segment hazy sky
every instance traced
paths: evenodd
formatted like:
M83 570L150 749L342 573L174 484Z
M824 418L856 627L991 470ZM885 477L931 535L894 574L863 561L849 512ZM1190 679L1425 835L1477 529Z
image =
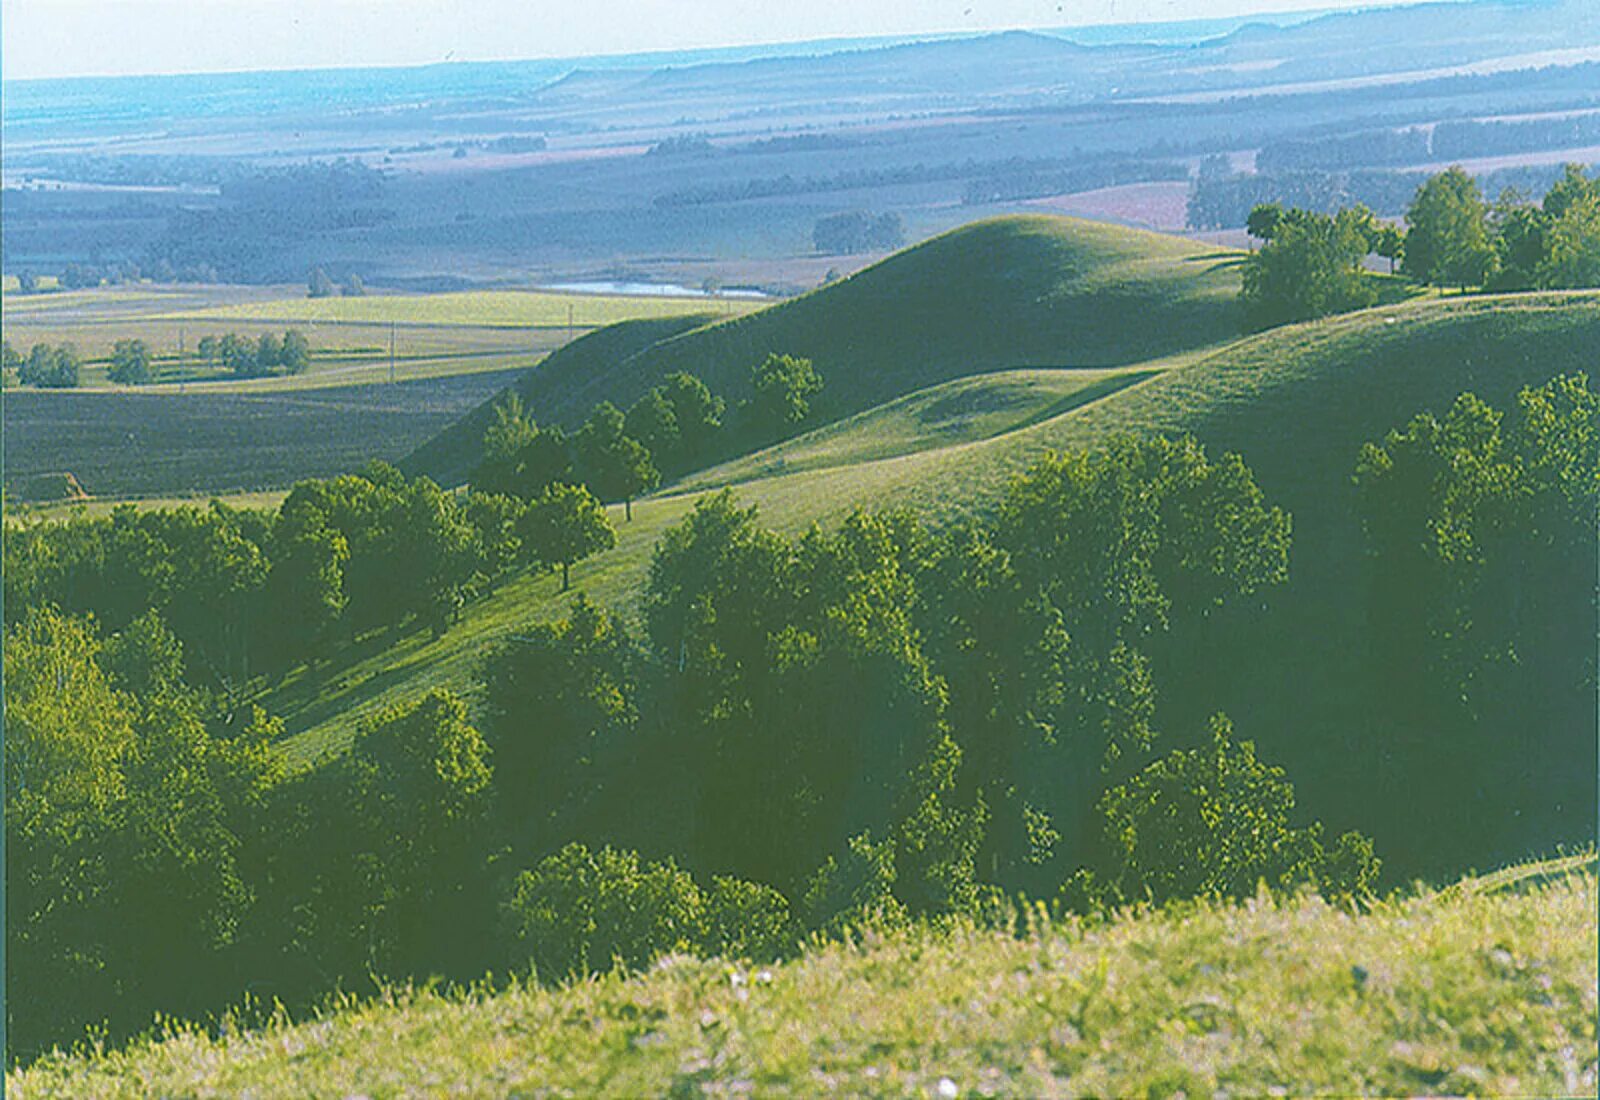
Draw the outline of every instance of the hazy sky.
M395 64L530 58L789 41L829 37L1177 20L1280 11L1381 6L1370 0L2 0L3 64L6 78Z

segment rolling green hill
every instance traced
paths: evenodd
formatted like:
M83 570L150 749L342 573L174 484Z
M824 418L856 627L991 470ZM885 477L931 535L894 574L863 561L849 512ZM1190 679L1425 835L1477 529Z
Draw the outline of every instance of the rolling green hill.
M1338 713L1285 715L1263 707L1251 686L1278 675L1336 700L1339 650L1359 645L1357 611L1337 599L1339 561L1360 551L1350 507L1350 479L1358 449L1423 407L1442 411L1463 388L1496 401L1563 371L1593 369L1600 342L1600 293L1426 300L1269 332L1217 350L1137 367L1155 373L1102 397L1039 421L1037 403L1012 406L1008 431L998 413L982 417L976 436L951 444L935 421L918 441L917 415L954 393L967 403L980 403L984 379L968 380L889 404L856 422L825 428L735 464L716 479L762 510L764 522L789 532L837 521L856 507L912 506L934 524L988 509L1014 475L1046 449L1092 446L1120 433L1195 433L1210 449L1242 452L1269 497L1293 512L1296 532L1291 584L1309 591L1333 583L1330 613L1339 630L1290 645L1286 634L1257 640L1263 654L1258 667L1216 670L1217 706L1251 722L1251 733L1266 744L1289 743L1290 757L1341 774L1336 739L1320 739L1306 730L1337 722ZM443 684L466 689L489 645L528 620L565 613L555 578L523 576L475 606L439 640L417 633L378 653L358 652L323 678L298 674L262 702L287 722L291 758L303 763L345 744L364 714ZM698 494L685 485L636 503L631 524L615 509L618 547L573 568L574 584L604 605L631 608L657 538L691 508ZM988 378L1002 404L1025 377L1041 382L1050 372L1002 372ZM869 458L868 449L896 423L895 457ZM1066 372L1048 385L1065 396L1083 376ZM770 468L779 458L816 466L776 475Z
M816 418L826 423L951 379L999 370L1036 367L1109 369L1227 340L1237 333L1238 254L1171 237L1068 218L1019 215L978 222L909 248L841 282L745 316L663 334L645 347L629 346L648 329L632 327L598 355L598 344L551 356L517 387L536 419L574 427L600 399L625 407L668 374L681 370L693 372L733 402L747 395L749 369L771 351L810 358L825 378L825 390L815 403ZM460 480L475 462L477 439L455 433L409 458L406 468L448 484Z
M1038 922L1022 936L967 928L865 935L859 944L823 946L770 968L671 956L640 977L616 973L552 990L528 987L471 996L412 990L336 1007L300 1024L281 1019L258 1029L178 1027L117 1052L51 1056L7 1078L8 1090L24 1097L187 1095L714 1095L1248 1095L1592 1095L1596 1072L1596 880L1592 852L1390 900L1354 916L1313 898L1125 913L1103 924Z

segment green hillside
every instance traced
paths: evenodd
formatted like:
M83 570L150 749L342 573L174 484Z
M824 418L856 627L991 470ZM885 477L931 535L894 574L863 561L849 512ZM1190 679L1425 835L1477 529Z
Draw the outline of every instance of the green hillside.
M1593 1095L1596 1078L1596 882L1592 852L1379 903L1355 916L1312 898L1122 914L1106 923L1040 922L1022 936L966 928L865 935L857 945L824 946L771 968L671 956L637 978L617 973L551 990L524 988L478 996L404 991L340 1007L298 1024L281 1019L258 1029L176 1029L115 1052L51 1057L7 1077L8 1090L21 1097L189 1095L811 1095L940 1096L1015 1095Z
M1091 446L1117 434L1193 432L1210 448L1241 451L1269 498L1286 506L1296 519L1292 584L1315 591L1344 554L1357 552L1348 485L1358 448L1423 408L1442 410L1465 388L1496 401L1563 371L1593 368L1600 337L1600 293L1427 300L1264 333L1209 354L1140 366L1172 368L1038 423L1026 405L1012 410L1014 430L948 446L932 426L923 446L903 436L893 445L912 453L863 461L877 424L912 425L908 410L929 407L939 390L875 411L860 434L830 427L784 445L825 459L816 468L763 477L768 451L741 464L751 480L733 486L742 502L759 505L765 522L788 532L837 521L857 507L912 506L933 523L986 509L1013 476L1046 449ZM356 654L349 664L315 680L301 673L263 702L288 723L290 755L302 763L343 746L365 714L443 684L466 690L489 645L529 619L562 615L568 605L555 578L523 576L468 612L439 640L415 633L388 650ZM1252 719L1252 736L1339 775L1338 739L1321 740L1306 729L1337 721L1337 713L1280 715L1251 694L1252 686L1279 674L1336 699L1338 665L1328 655L1359 644L1353 610L1335 599L1330 609L1345 627L1310 644L1261 638L1262 666L1217 672L1217 706ZM635 506L631 524L614 508L618 547L573 568L574 584L601 604L631 608L657 538L690 509L697 494L669 488ZM847 464L829 465L830 437L856 448ZM1007 371L989 379L1003 394L1021 377ZM967 402L977 401L972 382L954 384Z
M843 281L752 314L663 335L644 348L628 347L642 328L631 329L597 355L599 345L551 356L518 387L536 419L575 426L600 399L625 407L668 374L682 370L697 374L715 391L737 401L747 394L749 369L771 351L811 358L826 382L814 412L826 423L941 382L990 371L1025 367L1106 368L1124 366L1228 339L1237 333L1238 254L1167 236L1062 217L1016 216L973 223L901 252ZM472 466L476 441L453 435L451 443L424 448L406 466L450 484Z
M710 312L677 316L622 321L603 327L559 348L543 360L536 371L574 378L597 374L659 342L713 323L719 316ZM408 474L425 473L444 485L460 484L468 478L477 461L484 431L492 420L492 400L446 428L406 458L400 465ZM532 374L517 387L525 391L532 382Z

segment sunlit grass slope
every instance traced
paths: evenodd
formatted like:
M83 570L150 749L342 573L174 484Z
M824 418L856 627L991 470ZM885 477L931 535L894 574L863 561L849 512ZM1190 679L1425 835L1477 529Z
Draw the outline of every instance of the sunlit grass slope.
M117 1052L49 1058L8 1079L9 1093L24 1100L58 1096L559 1095L608 1096L767 1095L940 1096L1593 1095L1596 1085L1596 882L1593 854L1522 867L1440 891L1420 890L1352 915L1311 898L1121 914L1107 923L1041 922L1023 936L969 929L867 935L854 945L822 947L773 967L669 957L644 976L610 975L552 991L529 987L474 997L407 991L331 1010L314 1019L213 1036L186 1027Z
M825 430L794 441L818 467L774 476L759 454L729 483L741 501L760 506L764 523L789 531L836 522L856 507L912 506L930 523L987 511L1013 477L1046 450L1095 446L1120 433L1195 433L1211 450L1242 452L1271 500L1291 510L1296 525L1291 584L1337 586L1340 561L1360 552L1351 508L1351 476L1359 447L1426 407L1442 412L1464 388L1503 404L1520 388L1569 370L1595 369L1600 340L1600 293L1427 300L1265 333L1214 352L1150 363L1151 376L1040 422L1022 410L1012 430L949 445L908 437L915 410L940 401L938 389L869 413L865 422L898 425L897 457L867 459L873 433ZM442 684L466 691L493 642L530 619L557 617L569 606L553 577L524 577L474 606L439 640L415 633L393 647L358 651L314 681L301 674L262 700L291 730L286 749L301 764L345 745L364 715ZM635 505L631 524L614 508L618 546L573 568L573 585L603 604L628 612L635 604L657 538L692 507L699 494L669 489ZM1294 675L1312 683L1335 672L1314 646L1286 641L1271 651L1280 667L1255 669L1251 675ZM1219 683L1216 705L1248 714L1249 707ZM989 379L1003 393L1025 375L1005 371ZM979 379L948 390L974 403ZM1285 716L1284 731L1301 729L1312 716ZM834 445L860 456L835 465Z
M552 357L518 387L536 418L574 426L602 399L624 407L671 372L690 370L732 401L747 395L750 368L772 351L810 358L825 378L825 390L815 403L820 420L831 421L944 381L989 371L1033 367L1114 368L1214 343L1237 334L1238 254L1158 234L1061 217L1015 216L976 222L903 251L843 281L741 317L704 325L599 363L583 357ZM441 450L418 456L410 466L445 480L471 465L471 457Z

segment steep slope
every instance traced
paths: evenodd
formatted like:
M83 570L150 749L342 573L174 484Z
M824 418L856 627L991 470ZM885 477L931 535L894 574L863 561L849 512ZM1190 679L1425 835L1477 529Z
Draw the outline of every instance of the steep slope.
M1595 1085L1596 883L1592 854L1525 866L1379 904L1356 916L1312 898L1122 914L1103 924L1034 921L1025 935L974 929L869 933L859 945L826 945L776 965L670 956L648 973L468 995L403 990L298 1023L281 1018L261 1028L172 1026L122 1051L50 1056L7 1077L7 1086L27 1098L166 1095L541 1094L552 1087L584 1095L1235 1095L1592 1094Z
M980 221L906 250L841 282L743 317L696 327L628 352L622 338L607 360L594 355L553 356L527 377L519 389L537 419L573 426L602 398L624 407L671 372L692 371L732 402L747 396L749 369L771 351L811 358L826 381L815 411L820 422L832 421L940 382L983 372L1026 367L1109 368L1123 366L1224 340L1237 334L1238 255L1170 237L1068 218L1029 216ZM407 467L447 483L470 465L450 447L430 445L407 462Z

